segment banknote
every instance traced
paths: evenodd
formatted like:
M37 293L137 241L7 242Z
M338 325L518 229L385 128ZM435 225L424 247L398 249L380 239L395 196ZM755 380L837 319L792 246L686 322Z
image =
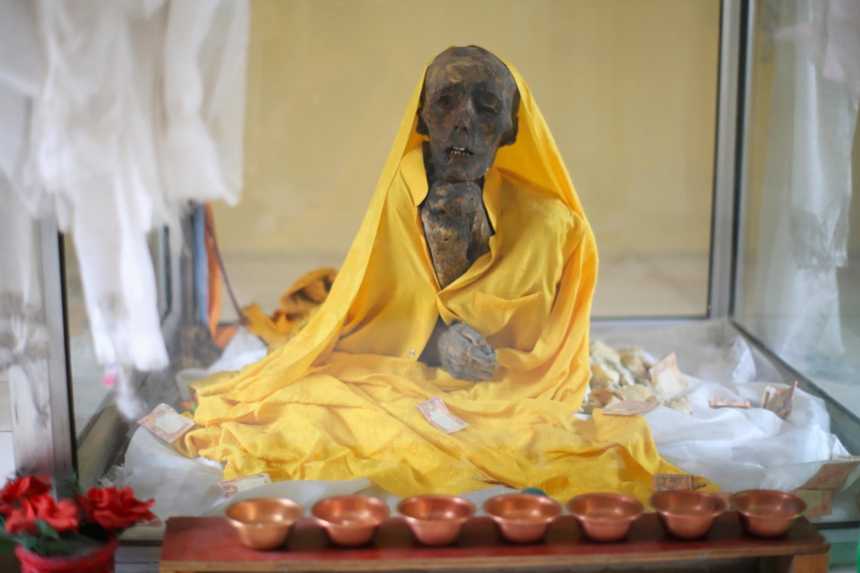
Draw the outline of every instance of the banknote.
M772 411L781 418L786 419L791 414L794 393L798 385L796 381L790 386L780 388L772 385L768 385L763 392L762 401L762 408Z
M465 429L468 425L465 421L459 418L450 412L444 402L439 397L434 397L429 400L419 403L417 407L424 417L434 426L447 433L454 433Z
M696 487L694 476L686 474L656 474L654 477L654 491L661 491L688 490L692 490Z
M658 406L658 402L655 400L641 401L643 400L621 400L610 404L601 411L605 414L615 416L630 416L643 415L651 411Z
M170 406L162 403L157 406L148 414L137 423L146 428L157 437L169 444L174 442L195 425L192 420L179 414Z
M229 480L218 481L218 486L226 497L231 497L238 493L271 483L271 478L266 472Z
M662 401L667 401L685 392L687 388L687 379L678 367L676 354L672 353L667 356L655 364L649 371L652 386L653 386L658 398Z
M719 398L711 398L709 401L709 405L711 409L728 408L748 409L752 407L751 402L744 400L739 400Z
M849 456L851 457L837 458L823 463L816 473L801 486L801 489L812 490L824 490L837 491L841 489L848 478L860 464L860 456Z

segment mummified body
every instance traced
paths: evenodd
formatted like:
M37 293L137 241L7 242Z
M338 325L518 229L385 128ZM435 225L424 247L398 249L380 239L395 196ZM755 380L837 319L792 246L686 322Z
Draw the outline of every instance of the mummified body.
M442 182L433 184L421 209L421 216L425 235L440 286L444 288L465 272L474 261L489 250L490 224L483 205L480 186L473 182L451 183Z
M429 136L423 150L429 190L420 210L425 237L440 288L444 288L464 273L479 258L489 250L489 239L493 232L482 198L483 177L492 164L499 146L515 142L519 99L513 76L498 58L480 47L449 48L437 57L427 71L419 114L419 132ZM421 358L429 364L440 366L459 379L484 380L492 378L496 364L495 351L479 332L460 321L447 326L440 320Z
M366 214L325 304L297 336L270 351L258 364L196 384L195 426L173 444L188 457L205 456L224 464L225 479L265 472L275 480L366 480L398 497L434 492L456 494L485 489L490 481L519 489L538 484L552 497L569 498L584 490L625 492L647 501L656 474L678 471L661 460L642 416L575 419L589 381L588 328L598 263L593 234L548 128L524 80L511 68L516 91L504 66L480 49L457 49L444 53L425 74L422 97L411 98ZM435 416L423 417L433 396L470 427L453 433ZM514 141L514 109L522 128Z

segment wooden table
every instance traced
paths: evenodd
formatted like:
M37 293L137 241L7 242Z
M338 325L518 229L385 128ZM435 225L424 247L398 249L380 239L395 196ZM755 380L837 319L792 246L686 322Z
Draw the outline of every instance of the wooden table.
M783 538L772 540L754 538L743 533L737 514L732 512L720 516L707 538L695 541L679 541L666 534L655 514L646 514L636 522L626 542L609 544L591 542L584 538L573 516L565 515L553 523L543 544L513 545L501 540L493 522L488 517L476 517L466 523L457 545L441 548L424 547L415 542L407 525L401 518L393 518L381 525L371 546L355 549L334 547L328 542L323 530L310 519L303 519L295 525L284 551L258 552L242 547L229 523L220 518L173 518L168 521L162 548L160 567L162 573L277 571L301 572L338 571L570 571L604 570L610 565L613 569L664 570L670 563L673 570L711 571L715 569L808 573L827 572L829 546L806 519L800 519Z

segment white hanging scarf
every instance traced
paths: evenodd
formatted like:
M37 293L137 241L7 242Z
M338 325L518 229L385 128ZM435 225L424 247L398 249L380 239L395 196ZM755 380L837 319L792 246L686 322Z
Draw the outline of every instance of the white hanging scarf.
M148 371L163 368L169 363L157 313L155 277L145 235L155 227L175 221L188 200L237 202L241 189L245 96L245 74L249 21L247 0L126 0L122 1L80 0L73 2L0 0L0 32L15 31L0 39L0 54L15 54L14 58L0 56L0 118L5 126L22 125L22 129L5 129L0 138L0 170L33 215L55 217L63 230L71 232L80 268L96 355L101 364L118 364ZM24 212L4 213L4 217L24 217Z

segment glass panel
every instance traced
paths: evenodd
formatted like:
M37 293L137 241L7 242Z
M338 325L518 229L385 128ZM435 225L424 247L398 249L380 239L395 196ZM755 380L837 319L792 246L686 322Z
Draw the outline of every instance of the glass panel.
M860 212L858 204L860 157L856 126L860 88L857 52L857 32L860 15L856 6L844 13L827 3L803 0L756 2L756 11L746 175L742 208L742 240L739 253L735 319L775 354L834 400L834 426L856 449L860 400ZM849 496L843 508L856 514L857 506Z
M67 330L69 338L69 358L72 374L75 426L79 439L86 435L91 428L95 416L107 405L110 387L103 383L105 368L99 364L94 351L79 263L71 236L64 235L65 254ZM162 246L159 238L164 236L164 230L160 229L150 234L148 244L150 253L155 264L159 314L164 318L168 312L169 282L169 256L161 259Z
M743 207L743 243L741 248L736 313L738 320L789 364L833 393L853 412L860 415L860 393L857 386L860 358L860 213L857 203L860 159L856 133L858 92L844 72L828 73L828 58L813 49L818 42L826 42L836 59L845 37L825 31L826 16L815 2L796 1L781 3L760 2L756 28L748 151L748 170Z
M0 201L4 206L0 215L0 483L15 472L11 387L14 381L18 383L18 392L22 391L30 380L44 374L44 361L34 358L36 344L29 342L44 337L44 315L40 293L41 287L38 272L34 269L38 262L36 224L21 214L22 207L10 187L4 173L0 169Z
M339 4L324 2L263 0L254 2L249 75L245 191L238 207L215 206L219 235L240 300L274 308L284 287L315 266L338 266L364 214L403 107L429 57L446 45L484 44L520 68L542 109L594 228L601 257L600 278L593 308L596 316L705 315L707 300L719 44L719 2L516 2L424 3L417 0L393 3L358 2ZM422 25L415 30L413 16L420 13ZM654 33L659 29L672 29L672 34Z
M0 253L0 397L0 478L14 468L35 473L55 473L62 476L70 474L72 467L71 441L68 437L68 397L65 391L65 366L63 360L63 333L59 259L51 251L58 248L56 228L30 217L24 204L14 190L6 172L0 169Z
M69 236L64 236L64 244L66 279L67 331L69 338L69 360L72 375L75 427L79 438L89 430L91 421L104 405L109 393L109 388L102 383L103 368L97 361L94 350L92 336L90 331L79 267L73 243Z
M330 274L305 275L324 266L339 269L363 218L405 106L428 60L446 45L476 43L490 47L520 69L543 113L594 228L602 261L593 313L607 316L704 315L706 310L716 111L720 3L716 1L580 2L353 2L254 0L249 51L244 190L237 207L194 205L171 230L170 258L155 265L171 368L135 378L149 409L162 402L195 414L200 427L207 413L201 398L211 387L189 388L209 373L235 370L281 348L279 343L310 323L331 286ZM333 479L322 491L365 492L392 498L393 482L421 473L436 491L473 490L480 484L520 488L539 478L483 476L477 485L457 472L445 472L451 452L441 453L420 433L432 429L411 406L397 415L410 419L376 428L377 420L387 420L385 386L373 388L321 374L321 384L334 386L307 389L324 400L348 400L319 407L285 387L284 401L268 422L299 425L270 430L290 434L277 454L254 439L252 462L242 462L247 443L233 450L231 435L262 424L229 421L211 426L222 446L181 454L149 432L121 420L113 403L103 401L102 371L79 346L89 345L79 273L70 247L67 263L73 377L78 428L87 431L79 450L81 474L89 482L103 477L156 498L159 515L210 511L226 503L218 486L226 464L228 476L267 472L281 494L314 500L300 480ZM352 331L338 335L337 356L417 361L423 347L405 347L395 355L367 352L386 332L351 343ZM532 334L541 331L535 314L564 296L555 292L543 299L531 293L491 303L502 324L506 310L522 305L522 322ZM438 465L414 473L407 462L379 471L379 456L426 448ZM579 406L589 375L583 355L574 373L580 384L552 396L571 403L553 410L566 421ZM244 395L236 402L233 395L222 404L249 403L249 416L268 416L269 408ZM365 411L350 402L371 391L375 401L360 425L351 415ZM412 292L412 284L387 285L392 297ZM221 285L214 234L227 272ZM391 321L415 322L411 306ZM372 441L375 430L396 445L382 447ZM340 317L351 329L360 330L360 317ZM539 261L529 272L540 275L551 263ZM282 299L285 290L302 276L307 280ZM585 309L577 322L583 333L590 317ZM537 233L520 243L526 245L547 238ZM549 488L558 487L555 476L541 478ZM281 405L302 411L297 415L280 412ZM529 345L512 339L506 349ZM437 394L458 388L431 386ZM388 280L382 273L367 280L371 282ZM564 378L570 367L564 364L557 375ZM279 373L271 379L286 380L290 373ZM462 383L444 375L445 385ZM411 445L397 440L420 436ZM654 34L669 25L672 34ZM377 472L369 480L365 464ZM306 351L296 343L289 353ZM582 263L584 281L591 267ZM359 460L337 463L338 456ZM433 304L433 322L441 313ZM407 391L406 402L418 400Z

